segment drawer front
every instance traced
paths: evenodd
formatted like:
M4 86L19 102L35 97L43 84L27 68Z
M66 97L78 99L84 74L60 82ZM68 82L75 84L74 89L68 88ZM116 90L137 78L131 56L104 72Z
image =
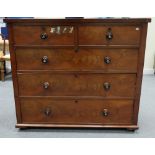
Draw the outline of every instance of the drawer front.
M73 74L69 73L64 74L58 73L40 73L42 74L36 73L32 73L34 74L18 74L19 91L19 95L22 96L94 96L115 97L134 97L135 90L136 74L83 74L77 73Z
M22 122L25 123L57 123L78 124L132 124L133 106L133 101L131 100L94 100L81 100L83 99L75 100L63 100L41 99L21 99L21 104Z
M82 45L102 45L106 44L117 45L139 45L140 41L140 33L141 27L139 26L80 26L79 29L79 44Z
M14 43L18 45L28 44L29 45L74 45L74 27L72 26L15 26L13 27L14 33Z
M81 49L77 52L76 52L72 49L41 49L31 48L33 49L27 48L17 48L15 52L16 54L17 66L17 70L95 70L116 71L127 71L136 72L137 70L137 64L138 50L134 49Z

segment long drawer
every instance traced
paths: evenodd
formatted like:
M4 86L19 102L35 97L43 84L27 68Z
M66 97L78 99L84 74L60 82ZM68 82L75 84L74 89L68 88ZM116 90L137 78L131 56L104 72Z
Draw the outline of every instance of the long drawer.
M134 97L135 93L136 74L99 74L77 73L52 73L48 72L37 73L33 72L35 73L18 73L19 93L20 96L93 96L114 97Z
M79 29L79 44L82 45L101 45L105 44L116 45L139 45L140 41L140 37L141 27L139 26L80 26Z
M31 98L27 98L29 99L22 99L20 100L21 104L21 108L22 120L23 123L50 123L83 124L130 124L132 123L133 113L133 101L131 100L94 100L96 99L88 100L81 99L77 100L55 100L44 98L35 99Z
M72 49L52 49L26 48L17 48L15 52L16 56L17 64L17 70L93 70L114 71L122 71L135 72L137 71L137 67L138 51L137 49L81 49L77 52L76 52Z

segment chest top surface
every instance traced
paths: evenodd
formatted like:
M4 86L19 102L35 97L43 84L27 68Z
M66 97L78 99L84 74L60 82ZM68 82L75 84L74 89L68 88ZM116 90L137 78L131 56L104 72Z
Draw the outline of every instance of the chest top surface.
M151 22L151 19L149 18L83 18L79 19L81 18L76 19L78 18L66 19L43 19L39 18L41 19L35 18L31 19L27 18L17 19L8 18L4 19L4 22L9 23L41 23L39 22L45 23L49 23L49 22L53 23L57 22L64 23L62 22L71 23L121 23L119 22L124 23L146 23Z

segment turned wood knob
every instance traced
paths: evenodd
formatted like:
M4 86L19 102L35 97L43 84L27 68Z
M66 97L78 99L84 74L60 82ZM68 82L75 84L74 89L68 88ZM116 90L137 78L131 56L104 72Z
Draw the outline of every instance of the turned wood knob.
M104 62L107 64L110 64L111 62L111 58L107 56L104 58Z
M106 35L106 39L109 41L113 39L113 35L112 30L111 28L108 28Z
M44 82L43 87L45 88L43 89L48 89L50 84L48 83L50 82Z
M108 109L104 109L102 112L102 115L106 117L109 115Z
M50 116L52 112L50 108L46 108L44 111L44 113L46 116Z
M42 63L48 63L48 56L43 56L42 59Z
M46 33L42 33L40 36L41 39L44 40L48 38L48 35Z
M110 90L110 86L111 87L110 83L106 82L103 84L103 86L106 91Z

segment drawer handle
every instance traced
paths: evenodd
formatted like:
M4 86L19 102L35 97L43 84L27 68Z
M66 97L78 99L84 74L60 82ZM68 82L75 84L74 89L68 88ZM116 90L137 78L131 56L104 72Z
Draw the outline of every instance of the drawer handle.
M106 91L110 90L110 86L111 87L110 83L106 82L103 84L103 86Z
M42 33L40 36L41 39L44 40L48 38L48 35L46 33Z
M104 58L104 62L107 64L110 64L111 62L111 58L107 56Z
M113 39L113 35L112 30L111 28L108 28L108 30L106 34L106 39L110 41L111 40Z
M51 110L50 108L46 108L44 111L44 113L46 116L50 116L52 111Z
M50 84L48 83L50 82L44 82L43 87L45 88L43 89L48 89Z
M102 112L102 115L106 117L109 115L108 109L104 109Z
M47 56L43 56L42 61L42 63L48 63L48 57Z

